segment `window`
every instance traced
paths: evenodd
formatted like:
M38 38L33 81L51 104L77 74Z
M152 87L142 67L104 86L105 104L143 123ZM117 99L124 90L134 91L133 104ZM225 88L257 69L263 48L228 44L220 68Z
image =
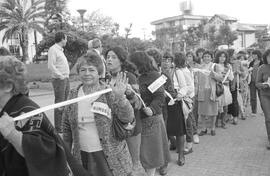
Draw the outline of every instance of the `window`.
M19 39L19 35L15 33L16 34L12 34L12 36L8 39Z
M20 56L20 47L17 45L9 45L9 51L13 54L11 55Z

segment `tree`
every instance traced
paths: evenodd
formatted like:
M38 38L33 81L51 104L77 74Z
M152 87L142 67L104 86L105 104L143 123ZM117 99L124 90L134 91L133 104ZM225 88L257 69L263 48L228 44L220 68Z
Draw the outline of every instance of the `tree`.
M23 53L22 61L25 62L29 60L28 50L28 46L29 42L28 39L28 35L31 30L35 30L41 33L42 34L44 30L43 27L44 21L41 19L43 19L45 15L44 6L44 0L39 0L30 5L27 2L27 0L6 0L5 2L1 4L0 15L2 19L0 23L0 31L5 31L3 37L2 42L6 41L11 38L15 35L18 35L19 39L19 42L22 49L22 55Z
M89 15L85 15L87 16L84 18L84 30L87 32L93 32L99 35L100 36L107 34L110 34L119 35L119 24L114 22L112 18L103 14L98 10L94 11ZM72 20L73 24L78 30L82 30L81 26L82 21L80 17L73 17Z
M46 27L48 32L56 31L59 30L63 30L63 28L64 28L62 24L67 22L68 21L70 17L69 17L70 15L67 9L67 1L69 0L45 0L45 10L46 16L45 27Z
M67 35L67 39L68 41L65 47L64 51L65 55L70 63L72 67L76 62L79 57L87 51L88 47L88 41L98 36L94 33L87 32L74 30L69 30L67 31L62 31ZM38 45L38 49L37 54L40 55L41 55L41 53L48 50L54 43L54 38L55 32L53 32L45 35L44 35L43 39Z
M233 45L233 42L238 38L237 36L237 32L231 30L231 29L229 25L224 25L220 26L218 35L217 36L217 41L219 45L229 45L227 46Z

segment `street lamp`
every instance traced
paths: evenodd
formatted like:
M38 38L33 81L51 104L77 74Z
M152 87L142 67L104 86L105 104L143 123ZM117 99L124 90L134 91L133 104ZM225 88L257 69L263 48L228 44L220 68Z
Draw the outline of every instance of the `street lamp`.
M78 9L77 11L80 15L82 22L82 29L84 32L84 15L86 11L85 9Z

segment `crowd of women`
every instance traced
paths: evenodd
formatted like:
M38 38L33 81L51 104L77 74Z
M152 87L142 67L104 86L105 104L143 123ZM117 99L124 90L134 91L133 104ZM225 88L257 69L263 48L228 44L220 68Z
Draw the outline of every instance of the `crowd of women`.
M62 124L63 136L60 137L44 113L42 113L25 120L14 122L12 118L40 107L27 97L26 70L24 64L12 56L2 56L0 60L0 105L1 109L0 128L0 147L1 151L0 162L0 176L33 175L68 175L113 176L143 175L154 176L157 170L161 175L166 175L168 163L172 162L169 150L176 150L178 157L176 163L180 166L185 165L185 156L193 151L192 144L199 144L199 137L209 134L215 137L217 126L226 130L228 122L237 125L239 119L245 120L249 115L246 110L250 103L254 117L257 112L257 91L265 117L265 121L269 142L268 149L270 149L270 112L268 107L270 102L270 49L265 51L264 56L258 49L248 53L241 51L235 54L233 49L226 50L208 51L202 48L184 53L172 53L168 51L162 52L155 48L129 53L119 46L114 46L104 53L106 67L103 66L103 61L99 55L94 52L90 51L80 57L75 66L81 83L69 92L69 99L80 97L108 88L113 91L88 100L84 100L64 107ZM106 75L105 80L101 79L105 69Z

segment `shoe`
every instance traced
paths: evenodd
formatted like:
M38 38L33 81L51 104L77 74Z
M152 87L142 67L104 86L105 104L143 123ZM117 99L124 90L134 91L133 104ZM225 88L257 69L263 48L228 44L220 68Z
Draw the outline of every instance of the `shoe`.
M215 136L216 134L215 130L211 130L211 136Z
M233 125L237 125L238 123L236 119L233 119L232 123Z
M266 146L267 149L270 150L270 141Z
M193 149L191 148L187 149L189 148L185 148L184 151L184 155L185 155L189 154L193 152Z
M199 136L202 136L207 134L207 129L203 130L205 131L202 130L199 134Z
M223 129L227 129L226 125L222 125L221 128Z
M242 116L241 118L242 120L246 120L246 117Z
M194 134L196 135L193 135L193 140L194 144L199 144L199 138L198 134Z
M180 166L183 166L185 163L185 158L184 155L182 159L178 158L177 164Z
M159 174L163 176L166 175L167 175L168 170L167 172L167 166L162 166L161 168L160 166L159 173Z
M169 148L171 151L176 150L176 146L175 146L171 144L170 143L170 148Z

